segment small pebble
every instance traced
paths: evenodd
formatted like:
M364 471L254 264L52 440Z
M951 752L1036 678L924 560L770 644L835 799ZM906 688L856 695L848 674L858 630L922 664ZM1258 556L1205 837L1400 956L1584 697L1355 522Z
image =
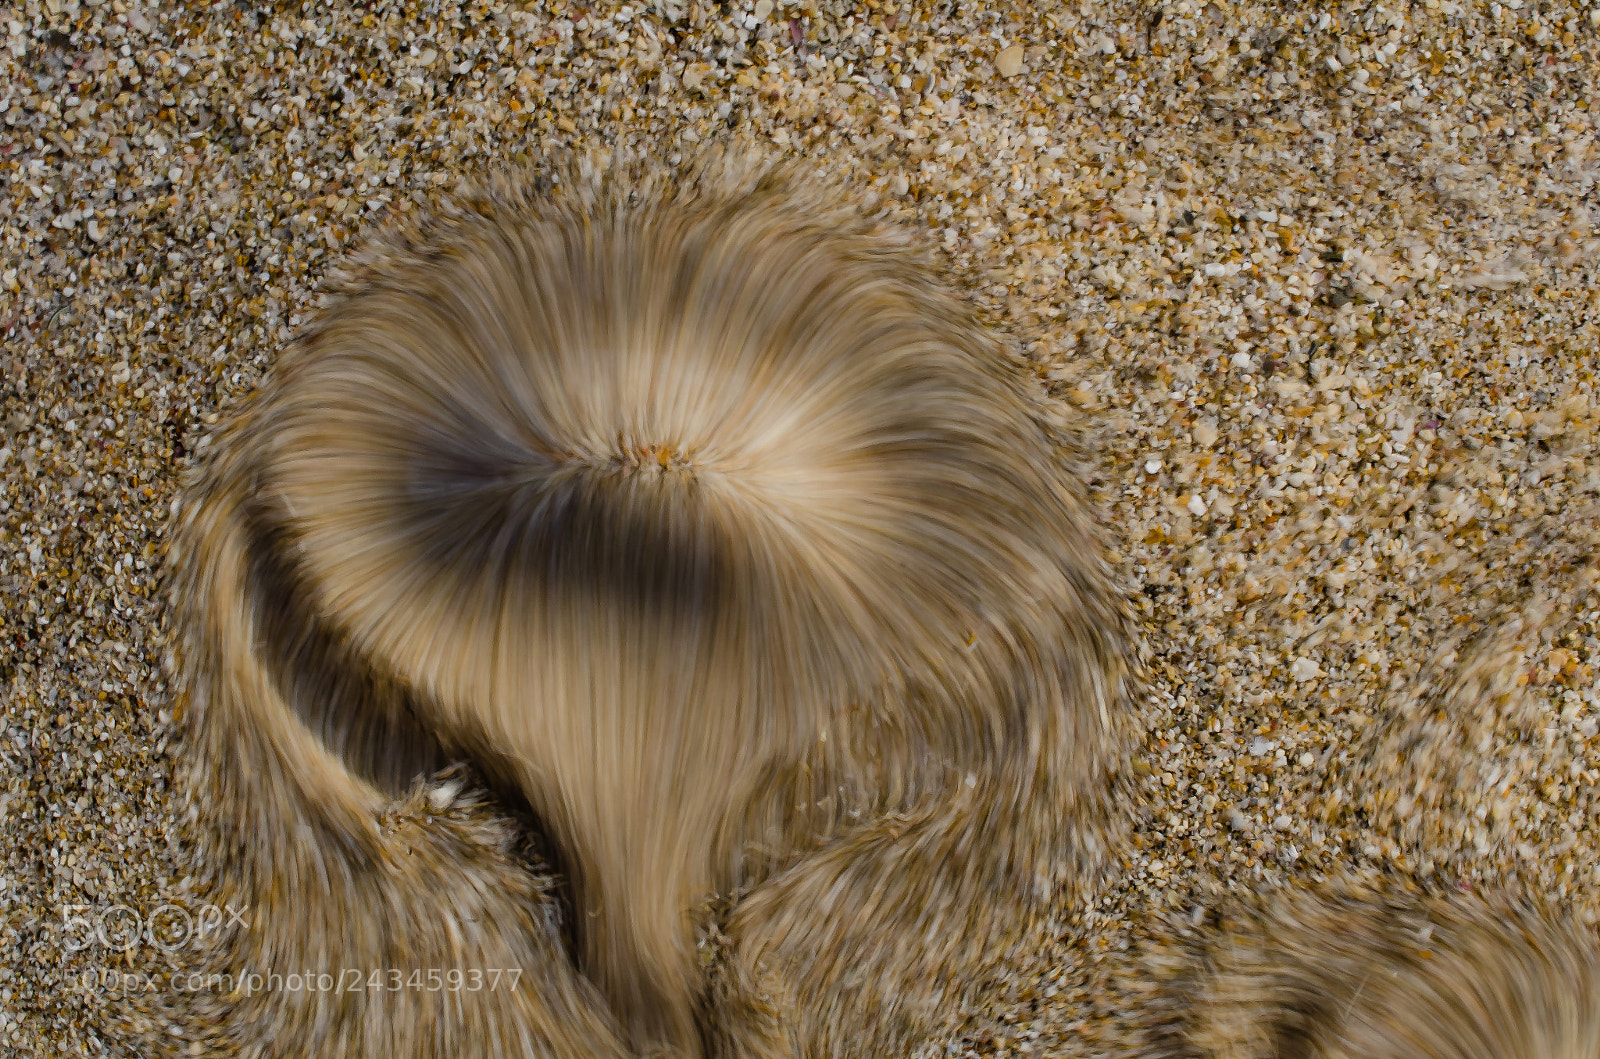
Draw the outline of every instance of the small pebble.
M997 72L1004 78L1011 78L1022 72L1024 68L1024 49L1019 45L1011 45L1000 52L995 59Z
M1295 659L1291 666L1291 676L1298 682L1304 682L1316 678L1320 673L1320 669L1314 660L1304 657Z
M427 794L429 802L435 811L442 812L450 807L462 790L462 785L458 782L450 782L429 788Z

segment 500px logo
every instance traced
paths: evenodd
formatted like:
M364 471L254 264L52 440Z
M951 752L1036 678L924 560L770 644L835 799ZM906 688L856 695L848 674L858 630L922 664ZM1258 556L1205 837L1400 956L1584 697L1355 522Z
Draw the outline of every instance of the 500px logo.
M144 944L168 953L203 946L224 930L233 927L248 929L247 906L204 904L193 910L181 903L165 902L149 910L118 904L98 908L83 904L64 905L61 909L61 943L68 951L80 951L94 945L120 952L128 952Z

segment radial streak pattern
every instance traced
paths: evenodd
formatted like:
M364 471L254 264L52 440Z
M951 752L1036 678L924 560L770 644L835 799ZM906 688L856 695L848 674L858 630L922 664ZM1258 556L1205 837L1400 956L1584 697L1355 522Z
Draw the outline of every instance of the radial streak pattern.
M236 884L274 913L308 901L324 917L274 923L239 942L235 960L533 961L516 996L470 998L454 1015L433 998L256 1000L255 1019L317 1053L488 1054L486 1040L516 1034L575 1055L615 1046L751 1054L881 1054L947 1019L954 999L1019 932L1043 897L1093 871L1116 828L1106 797L1124 745L1129 639L1078 489L994 345L897 232L861 219L786 175L725 165L678 186L620 177L567 179L562 191L506 183L383 237L208 464L178 538L176 613L198 774L231 776L211 814ZM375 834L369 822L421 772L464 757L537 821L568 893L570 960L537 925L539 880L502 850L502 826L474 803L442 825ZM721 898L727 957L707 979L695 951L708 906Z

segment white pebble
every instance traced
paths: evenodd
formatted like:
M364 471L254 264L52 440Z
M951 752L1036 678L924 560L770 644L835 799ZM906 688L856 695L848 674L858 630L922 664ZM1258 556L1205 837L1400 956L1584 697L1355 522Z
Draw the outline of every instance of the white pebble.
M443 811L451 805L462 789L462 785L458 782L449 782L433 788L428 791L428 800L435 811Z

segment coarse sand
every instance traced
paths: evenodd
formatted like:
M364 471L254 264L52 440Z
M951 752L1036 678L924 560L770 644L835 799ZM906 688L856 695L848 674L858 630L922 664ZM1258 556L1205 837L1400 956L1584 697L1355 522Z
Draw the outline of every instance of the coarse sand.
M177 988L182 942L218 925L183 847L160 641L163 528L183 469L309 313L341 248L368 223L478 173L564 154L624 149L673 165L702 146L753 140L851 183L937 244L990 323L1011 337L1056 416L1091 442L1104 531L1142 619L1149 675L1137 829L1103 892L1054 916L1029 959L997 970L950 1055L1118 1055L1144 1046L1153 1016L1140 992L1161 955L1255 901L1341 889L1552 904L1591 926L1600 915L1600 711L1595 576L1600 290L1596 290L1600 6L1527 0L1371 4L842 2L368 4L337 7L30 0L0 8L0 1000L0 1054L47 1057L118 1054L134 995Z

